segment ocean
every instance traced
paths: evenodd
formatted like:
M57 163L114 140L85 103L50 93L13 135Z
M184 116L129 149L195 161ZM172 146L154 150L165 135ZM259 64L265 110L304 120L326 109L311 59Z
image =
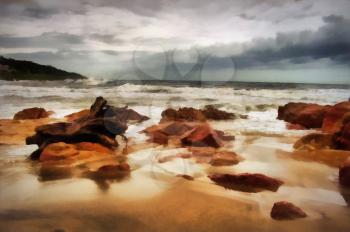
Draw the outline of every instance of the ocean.
M107 99L110 104L117 106L128 106L150 117L154 123L158 122L162 110L171 107L188 107L201 108L207 105L212 105L221 109L239 114L248 115L248 120L244 120L244 126L241 120L236 120L232 126L236 131L258 131L276 133L288 133L283 122L276 120L278 106L291 102L306 102L322 104L332 104L348 100L350 96L350 86L340 85L322 85L274 83L213 82L184 82L162 81L116 81L100 82L93 80L72 81L0 81L0 101L1 107L0 118L12 118L15 113L25 108L34 107L43 107L48 110L54 111L53 117L61 118L68 114L78 111L84 108L88 108L97 96L102 96Z

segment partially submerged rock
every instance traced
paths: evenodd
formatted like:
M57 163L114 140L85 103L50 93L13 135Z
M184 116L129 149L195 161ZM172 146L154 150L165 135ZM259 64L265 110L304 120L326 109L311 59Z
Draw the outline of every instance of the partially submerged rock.
M275 179L262 174L256 174L245 173L241 174L214 174L207 176L217 184L224 187L228 189L236 190L246 192L258 192L266 190L276 192L283 183L281 180Z
M130 109L124 108L117 108L107 105L107 101L101 97L97 97L89 112L83 111L70 117L73 121L69 122L61 122L40 126L35 129L36 134L26 138L26 144L37 144L40 148L31 155L31 159L39 159L41 154L47 146L53 143L57 143L62 142L66 144L75 144L85 142L100 144L108 149L114 149L119 145L115 139L117 135L123 135L127 128L126 123L130 120L142 121L147 119L147 118Z
M345 101L347 102L343 102L336 104L328 109L325 114L322 126L322 131L328 133L334 133L339 132L342 128L344 124L348 121L350 122L350 101Z
M220 138L216 131L211 128L208 124L202 124L197 126L188 134L181 139L181 143L185 146L191 146L208 147L213 147L217 148L223 146L223 142Z
M307 135L306 135L301 138L294 144L294 148L297 149L313 150L320 149L329 149L334 147L333 142L333 136L332 134L312 133Z
M298 124L306 128L321 128L323 123L323 119L326 113L330 106L325 106L316 104L306 103L294 103L292 102L278 108L278 115L277 119L283 120L290 123L294 124Z
M307 214L300 208L289 202L283 201L279 202L274 203L273 207L270 214L271 218L275 219L276 220L290 220L307 217Z
M339 170L339 183L344 187L350 188L350 156L342 165Z
M171 108L164 110L161 114L162 117L161 122L172 121L204 121L207 119L206 118L202 111L200 110L189 107L183 107L185 108L180 108L177 110Z
M228 112L221 110L218 109L212 106L208 105L203 109L197 109L190 107L186 107L180 108L177 110L171 108L167 109L162 112L162 117L161 122L172 121L203 121L201 122L208 120L224 120L235 119L237 116L233 113Z
M223 146L225 141L229 141L234 139L234 136L228 136L224 134L224 132L212 129L209 124L205 123L171 122L163 123L146 128L144 131L150 138L149 141L160 144L164 145L168 144L171 139L178 140L180 145L183 146L211 147L215 147L215 148Z
M228 112L221 110L218 109L213 106L209 105L207 105L202 111L207 119L212 120L225 120L236 119L237 117L234 113Z
M343 125L343 126L340 131L334 134L333 139L334 145L336 149L346 150L350 150L350 121Z
M47 118L53 113L49 111L47 111L43 108L35 107L33 108L28 108L18 112L15 114L13 119L16 120L23 120L36 119Z

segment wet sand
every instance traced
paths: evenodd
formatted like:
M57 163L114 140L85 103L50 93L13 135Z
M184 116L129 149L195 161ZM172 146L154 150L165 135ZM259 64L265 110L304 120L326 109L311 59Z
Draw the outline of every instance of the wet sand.
M54 175L45 179L45 173L40 172L41 164L27 160L27 156L34 150L36 146L14 145L0 145L0 231L181 231L226 231L230 230L241 231L348 231L350 227L350 211L345 200L350 193L340 189L338 185L338 168L312 159L305 160L294 157L292 147L298 136L287 136L259 133L235 134L236 140L226 146L226 149L234 151L244 159L239 164L231 166L215 167L208 164L198 164L192 159L176 158L160 164L159 159L164 156L185 152L185 148L142 145L142 136L132 133L136 137L130 148L131 152L126 158L131 167L131 174L118 180L101 183L97 180L68 175ZM225 189L211 182L207 175L211 173L242 173L245 172L260 173L283 180L285 184L276 192L247 193ZM299 206L308 214L308 218L291 221L275 221L270 218L270 213L273 203L282 200L289 201ZM176 175L183 174L194 176L194 181L189 181ZM213 124L213 128L220 128L220 124ZM133 127L134 133L139 130ZM344 157L350 153L342 153Z

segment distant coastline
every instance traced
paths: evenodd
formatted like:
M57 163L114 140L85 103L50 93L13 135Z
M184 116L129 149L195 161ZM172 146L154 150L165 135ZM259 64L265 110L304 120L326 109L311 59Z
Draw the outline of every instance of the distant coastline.
M87 79L87 77L81 75L73 72L69 72L62 70L56 68L51 66L46 65L42 65L29 61L18 60L7 58L0 56L0 80L7 80L11 81L16 80L62 80L71 79L76 80L83 79Z

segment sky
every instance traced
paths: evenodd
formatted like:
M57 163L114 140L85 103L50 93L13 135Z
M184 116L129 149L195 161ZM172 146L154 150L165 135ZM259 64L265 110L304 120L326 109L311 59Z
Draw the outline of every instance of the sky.
M212 0L79 0L0 0L0 55L22 60L28 60L57 67L69 71L77 72L90 77L110 79L146 79L228 81L319 83L350 84L350 0L246 0L242 1Z

